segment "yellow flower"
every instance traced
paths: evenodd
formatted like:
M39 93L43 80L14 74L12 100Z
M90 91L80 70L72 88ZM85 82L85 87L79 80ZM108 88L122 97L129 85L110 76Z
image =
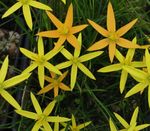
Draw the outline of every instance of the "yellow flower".
M48 52L48 53L44 55L44 50L43 41L41 37L39 37L38 42L38 54L32 52L27 50L28 49L20 48L20 50L24 55L32 60L32 64L23 71L24 72L31 72L33 70L37 67L38 67L38 74L39 82L42 89L44 85L44 67L45 67L49 70L56 73L57 74L61 74L61 72L54 66L50 63L47 61L49 60L57 54L61 49L61 48L58 50L52 50Z
M149 108L150 106L150 55L148 51L148 49L146 49L145 54L145 58L147 70L147 72L137 69L136 69L132 67L127 66L123 68L128 72L129 72L136 81L139 82L138 84L134 86L131 90L128 91L125 97L125 98L130 97L130 96L135 94L141 91L143 91L148 85L148 98Z
M116 117L121 124L121 125L125 128L120 131L139 131L143 129L148 127L149 125L150 127L150 124L146 124L138 125L137 127L137 119L139 110L138 106L134 111L129 125L127 122L123 119L125 118L122 118L119 114L115 113L114 113Z
M20 105L18 103L6 90L6 89L11 88L11 87L16 85L28 78L30 75L29 73L19 75L11 78L7 80L5 80L7 73L8 68L8 64L9 60L8 61L8 56L7 56L4 61L1 67L0 72L0 95L10 104L15 108L19 110L20 109L21 109Z
M74 115L73 114L71 119L72 121L72 125L69 126L70 131L79 131L84 128L90 124L91 124L91 121L83 123L84 124L77 125L76 122ZM61 123L65 128L60 131L65 131L66 127L67 129L67 124L65 123Z
M8 16L13 13L21 7L22 7L24 17L27 24L30 29L32 30L32 26L33 26L31 14L30 10L30 6L41 9L46 10L53 10L48 6L46 5L36 1L37 0L17 0L18 2L11 7L3 14L2 18L4 18Z
M81 63L89 60L90 60L102 54L104 52L100 51L99 51L91 53L81 56L80 55L81 48L82 42L82 37L80 32L78 39L80 47L80 50L75 49L74 54L73 56L70 52L63 48L60 52L70 61L63 62L55 66L59 69L63 69L68 67L71 66L72 66L71 71L71 91L74 88L76 80L77 74L77 70L78 68L86 75L92 79L94 79L95 81L95 79L94 75L90 72L88 68L87 68Z
M66 40L73 46L77 49L81 48L80 47L76 37L75 38L74 34L82 30L88 26L86 24L84 25L73 26L73 7L72 3L69 7L66 18L64 23L63 23L56 18L52 13L47 11L47 14L48 16L55 25L57 28L56 30L46 31L38 33L37 35L45 37L54 38L59 38L55 46L55 49L58 49Z
M116 127L112 121L111 117L109 120L110 130L111 131L117 131Z
M52 131L52 129L50 125L49 126L49 122L54 122L52 123L59 122L65 122L71 120L65 117L51 116L49 116L53 109L55 105L56 101L54 101L50 102L44 110L43 112L35 96L31 93L30 95L34 108L36 112L36 113L24 110L15 110L18 114L31 119L34 119L36 122L32 129L32 131L37 131L41 128L40 127L44 126L42 127L47 131Z
M58 96L59 88L66 91L70 91L70 88L66 85L63 83L62 82L63 80L66 76L68 72L69 71L64 72L61 76L57 77L59 76L55 74L56 73L50 72L52 77L45 76L45 80L51 83L49 84L38 92L38 94L42 94L47 92L54 88L54 97Z
M127 66L136 67L144 67L147 65L144 62L132 61L135 51L135 49L128 49L128 51L126 55L126 57L124 57L116 48L116 52L115 55L117 59L118 59L120 63L110 65L102 68L97 71L100 72L110 72L114 71L123 70L121 71L120 84L120 92L122 93L124 90L128 75L128 73L123 67ZM132 42L132 46L134 44L136 44L136 38L134 38Z
M128 40L124 38L121 37L136 23L137 19L134 20L122 27L116 31L116 25L114 13L111 3L109 2L108 6L107 15L107 30L102 27L94 22L90 20L88 20L88 21L97 32L98 30L98 33L102 34L102 35L107 38L105 38L101 40L100 40L92 45L88 50L91 51L101 49L107 46L110 46L108 47L109 49L109 57L111 62L113 62L113 60L115 53L116 49L116 45L118 45L122 47L129 48L137 48L140 46L131 44L131 41Z

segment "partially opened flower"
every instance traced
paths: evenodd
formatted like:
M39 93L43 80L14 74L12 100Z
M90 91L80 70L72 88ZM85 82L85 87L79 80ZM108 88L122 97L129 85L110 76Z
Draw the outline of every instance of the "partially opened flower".
M54 89L54 97L58 96L59 88L65 91L70 91L71 90L67 85L62 82L63 80L66 76L68 72L67 70L66 72L65 72L60 76L59 76L56 74L52 72L50 72L51 76L51 77L46 76L44 77L46 81L47 81L51 84L49 84L38 92L38 94L42 94L47 92L51 90L52 89Z
M132 61L133 57L134 57L135 49L128 49L128 51L126 55L126 57L124 57L116 48L116 52L115 55L118 60L121 63L114 64L107 66L104 67L98 70L98 72L104 72L102 73L115 71L122 70L121 72L120 83L120 92L122 93L124 91L126 82L127 81L128 73L124 68L125 66L138 67L144 67L146 66L145 62L141 61L141 62L136 61ZM136 38L134 38L132 42L132 44L136 44Z
M110 131L117 131L117 129L113 122L111 118L109 119Z
M0 72L0 95L10 104L15 108L19 110L20 108L21 110L20 104L19 106L18 102L5 90L8 89L18 84L27 79L30 75L29 73L18 75L11 78L7 80L5 80L7 73L8 68L8 64L9 60L8 61L8 56L7 56L4 61L1 67Z
M78 68L86 75L90 78L95 80L95 79L94 75L90 72L88 68L87 68L81 63L89 60L90 60L102 54L104 52L100 51L99 51L91 53L81 56L80 55L81 47L82 43L82 39L81 34L80 32L78 39L80 47L80 50L76 49L75 48L74 55L73 55L68 51L64 48L60 51L68 60L68 61L60 63L61 64L59 64L55 66L59 69L63 69L66 68L70 66L72 66L71 69L71 89L73 89L75 85L76 81L77 73Z
M77 125L74 115L73 114L71 119L72 121L72 126L71 124L68 128L67 125L66 123L61 123L65 128L60 131L65 131L67 127L68 129L69 128L70 131L79 131L84 128L90 124L91 124L91 121L87 122L86 122L82 124Z
M11 7L3 14L2 18L4 18L15 12L17 10L22 7L24 17L27 24L30 29L32 30L33 23L32 22L32 18L30 10L30 6L41 9L46 10L53 10L48 6L46 5L36 1L37 0L17 0L17 3L16 3Z
M32 119L36 121L34 127L33 125L32 131L37 131L41 128L39 127L43 127L45 130L46 131L53 131L49 123L50 121L50 123L61 122L65 122L70 121L70 119L65 117L54 116L50 116L51 113L55 105L56 101L54 101L50 102L44 110L43 112L36 98L33 94L34 93L30 93L30 98L31 96L32 103L36 112L36 113L24 110L15 110L18 114L28 118Z
M138 82L140 83L137 84L128 91L125 97L126 97L126 98L131 96L139 92L144 90L147 86L148 88L148 103L150 108L150 55L148 49L146 49L145 54L145 58L147 70L147 72L145 72L146 70L145 71L141 70L128 66L124 67L125 70L131 74L134 79Z
M38 42L38 54L36 53L31 52L24 48L20 48L20 50L24 55L32 60L32 62L30 66L26 68L23 72L25 73L26 72L30 72L36 68L37 66L38 68L38 74L39 82L42 89L44 85L44 71L45 73L44 69L45 67L49 70L56 73L57 74L61 74L61 72L54 66L50 63L48 61L58 53L61 49L61 48L58 50L54 50L54 49L50 51L44 55L44 50L43 41L41 37L39 37Z
M150 126L150 124L147 124L137 125L137 120L139 109L138 107L134 110L130 123L127 123L124 118L122 118L119 114L115 113L114 113L116 117L123 127L124 128L119 131L139 131Z
M132 26L136 23L137 19L134 20L117 30L116 29L116 23L113 9L111 4L110 1L108 5L107 16L107 30L102 27L94 22L95 21L89 20L88 21L97 32L98 30L98 33L102 34L102 35L107 38L105 38L101 40L100 40L92 45L93 46L89 47L88 51L98 50L107 47L105 46L110 46L108 47L109 53L109 57L111 62L113 62L114 57L116 49L117 44L118 45L125 48L137 48L140 46L130 43L132 42L126 39L121 37L125 34L125 33L129 31Z
M41 32L36 35L38 35L44 37L55 38L59 38L55 46L55 49L58 49L66 40L74 47L79 50L80 46L78 41L76 37L73 35L87 27L87 24L83 25L73 26L73 6L74 5L70 4L67 14L66 18L64 23L63 23L56 18L52 13L47 11L48 12L46 12L48 16L57 28L56 30L53 30Z

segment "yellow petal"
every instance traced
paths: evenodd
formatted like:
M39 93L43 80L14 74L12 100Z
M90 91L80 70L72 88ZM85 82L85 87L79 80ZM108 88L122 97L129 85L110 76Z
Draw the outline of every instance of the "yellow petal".
M118 120L123 126L124 128L128 128L129 126L129 125L119 114L115 113L114 114L115 116Z
M80 49L79 50L75 49L74 53L74 57L77 57L75 58L79 57L81 51L82 43L82 35L83 34L79 33L78 38L77 37L80 47Z
M54 88L53 85L54 84L50 84L40 90L37 94L39 95L47 92Z
M55 66L55 67L59 69L63 69L68 67L72 65L72 62L70 61L66 61L68 62L63 62Z
M112 64L115 54L116 48L116 44L114 43L110 43L109 46L109 57Z
M39 2L32 0L29 2L29 5L34 7L37 8L45 10L49 10L52 11L52 9L48 6Z
M78 63L78 65L77 65L80 70L86 75L90 78L94 80L96 80L96 79L93 74L89 71L89 69L85 67L82 63Z
M120 80L120 93L122 94L125 88L126 80L127 82L128 72L126 70L122 70Z
M146 64L148 71L149 74L150 72L150 55L148 49L146 49L145 54L146 60Z
M46 11L46 12L48 16L51 20L53 23L53 25L54 23L56 27L59 28L63 26L62 22L60 20L59 22L59 18L58 20L51 12Z
M110 131L117 131L117 130L114 124L111 119L112 118L109 119Z
M73 90L74 87L76 82L77 74L77 65L73 64L71 70L71 83L70 81L71 86L71 90Z
M41 89L42 88L44 87L44 77L45 71L44 70L44 66L38 66L38 77Z
M55 86L54 89L54 97L57 97L58 95L59 90L58 86Z
M137 21L139 19L134 19L134 20L130 22L124 26L119 29L118 29L116 33L117 33L119 37L122 36L129 31L132 27Z
M23 14L26 22L29 28L32 30L32 25L33 27L32 20L32 19L29 5L24 4L23 7Z
M69 87L62 83L59 84L61 85L59 85L62 90L66 91L70 91L71 89Z
M139 109L139 107L136 107L133 113L130 123L130 125L134 125L132 124L136 123L138 115Z
M29 111L21 110L15 110L16 113L20 115L28 118L37 120L38 119L38 115L35 113Z
M109 33L108 31L93 21L88 19L88 21L94 29L105 37L108 37Z
M120 52L120 51L116 49L115 54L116 58L118 59L120 63L124 63L125 59L125 58Z
M30 94L31 100L35 110L36 111L38 115L42 114L42 111L38 101L37 100L33 93L31 92Z
M139 125L135 127L136 128L134 129L139 131L150 126L150 124L141 124L143 125Z
M64 43L66 40L66 36L60 36L58 40L55 45L54 50L58 50Z
M52 65L51 63L47 62L46 62L44 66L50 71L51 71L59 75L63 74L58 70L58 68L57 67Z
M43 56L44 54L44 48L43 41L42 37L39 37L38 40L38 52L39 56Z
M79 130L84 128L90 124L91 124L91 121L87 122L86 122L77 126L77 127Z
M56 30L52 30L50 31L45 31L37 33L38 36L46 37L51 38L56 38L60 37L60 35L58 31Z
M0 95L11 105L15 108L19 110L21 109L20 105L18 103L7 91L3 90L0 92Z
M79 42L75 36L73 35L69 35L67 38L67 40L72 46L78 50L80 50L80 46Z
M125 98L129 97L145 89L147 87L145 86L149 86L145 83L139 83L133 87L131 87L133 88L129 90L125 96Z
M103 51L96 51L98 52L94 52L87 54L86 54L80 57L79 60L80 62L84 62L92 59L96 57L97 57L103 53Z
M44 110L43 113L44 114L47 116L51 113L56 103L56 101L54 100L51 102L50 102Z
M45 130L46 131L53 131L49 123L45 121L43 121L43 126Z
M106 66L98 70L98 72L102 72L105 73L106 72L110 72L117 71L122 69L122 65L120 64L115 64L107 66Z
M116 30L116 23L113 9L111 2L109 2L107 12L107 27L108 31L113 32L117 31Z
M11 7L3 14L2 18L4 18L15 12L17 10L22 6L22 3L20 2L18 2Z
M43 124L39 121L37 121L33 127L31 131L38 131L42 125Z
M86 24L81 25L73 26L74 27L70 28L70 33L73 34L77 33L81 31L87 27L89 25Z
M69 60L73 58L72 54L67 50L66 50L64 47L61 51L62 54Z
M68 9L65 21L64 25L65 23L65 27L66 25L68 28L72 27L73 23L73 7L72 3L71 3Z
M3 85L5 89L9 88L20 83L29 78L31 74L29 73L24 73L19 75L18 75L11 78L3 82Z
M108 40L106 39L102 39L102 40L95 42L92 46L88 48L88 51L98 50L104 48L108 45Z
M54 125L54 131L59 131L59 123L57 121ZM61 129L61 131L62 131L62 130Z
M66 4L66 0L60 0L65 4Z
M65 117L53 116L48 116L47 119L48 122L66 122L71 120Z
M68 72L69 71L67 71L63 73L58 79L60 82L67 76Z
M7 56L4 61L1 67L0 72L0 83L4 83L3 82L5 79L7 73L8 65L9 61L8 56Z
M37 58L37 54L34 53L24 48L20 48L21 53L22 53L27 57L33 60L36 60Z
M71 117L72 123L72 127L76 127L77 125L76 126L76 121L74 115L72 113L72 119Z
M131 64L132 67L146 67L146 63L144 62L133 61Z
M22 73L28 73L35 69L38 65L34 62L34 63L27 67Z

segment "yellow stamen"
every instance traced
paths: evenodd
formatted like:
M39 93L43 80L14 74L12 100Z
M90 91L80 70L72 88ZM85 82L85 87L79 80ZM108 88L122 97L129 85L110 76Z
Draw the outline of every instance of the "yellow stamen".
M118 41L118 35L114 32L110 32L108 37L109 39L110 40L114 42Z
M67 35L69 32L68 26L67 28L65 25L63 26L59 29L60 34L65 35Z

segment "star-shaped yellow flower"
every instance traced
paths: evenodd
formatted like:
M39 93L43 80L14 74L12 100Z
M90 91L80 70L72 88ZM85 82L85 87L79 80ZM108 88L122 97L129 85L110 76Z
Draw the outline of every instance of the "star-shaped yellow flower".
M148 103L150 108L150 55L148 51L148 49L146 49L145 54L145 58L147 70L147 72L145 72L146 70L144 71L137 69L134 68L129 66L124 67L125 70L131 74L134 79L138 82L139 82L138 84L134 86L131 90L128 91L125 97L126 98L131 96L141 91L143 91L147 86L148 88Z
M32 18L30 10L30 6L41 9L46 10L53 10L48 6L46 5L36 1L37 0L17 0L18 2L16 3L11 7L3 14L2 18L4 18L15 12L17 10L22 7L24 17L27 24L30 29L32 30L33 23L32 22Z
M7 80L5 80L7 74L9 59L8 61L8 56L7 56L4 61L1 67L0 72L0 95L10 104L15 108L17 109L21 109L20 104L19 106L18 102L5 90L12 87L18 84L27 79L30 75L29 73L18 75Z
M148 127L149 125L150 127L150 124L146 124L138 125L137 127L137 119L139 110L138 106L134 111L129 125L127 122L123 119L125 118L122 118L119 114L115 113L114 113L116 117L121 124L124 128L121 130L119 131L139 131L143 129Z
M65 117L53 116L49 116L53 109L55 105L56 101L54 101L50 102L44 110L43 112L36 98L33 94L33 93L30 94L33 105L36 112L36 113L24 110L20 109L22 110L15 110L18 114L31 119L34 119L36 122L31 131L37 131L41 128L39 127L43 127L45 130L46 131L53 131L50 125L49 126L49 122L54 122L52 123L59 122L65 122L71 120Z
M50 72L50 73L52 77L44 76L46 77L44 77L46 81L50 82L50 84L49 84L38 92L38 94L42 94L47 92L51 90L52 89L54 89L54 97L58 96L59 88L65 91L70 91L71 90L68 86L61 82L63 81L63 80L66 76L68 72L67 70L66 72L65 72L60 76L59 76L56 74L52 72Z
M100 72L104 72L102 73L115 71L122 70L121 72L120 83L120 92L122 93L124 90L128 75L128 73L124 68L125 66L138 67L144 67L146 66L145 62L132 61L135 51L135 49L128 49L128 51L126 55L126 57L124 57L116 48L116 52L115 55L117 59L118 59L120 63L110 65L102 68L97 71ZM134 38L132 42L132 46L134 44L136 44L136 38Z
M88 21L97 32L98 30L98 33L102 34L102 35L107 38L105 38L101 40L100 40L92 45L88 50L89 51L98 50L103 48L107 46L110 46L108 47L109 49L109 57L111 62L113 62L113 60L115 53L116 49L116 45L118 45L122 47L129 48L137 48L140 46L131 44L131 41L130 41L126 39L121 37L127 32L128 32L131 27L136 23L137 19L134 20L122 27L116 31L116 25L114 13L111 3L109 2L108 6L107 15L107 30L102 27L91 20L88 20Z
M79 131L84 128L90 124L91 124L91 121L83 123L84 124L77 125L76 122L74 115L73 114L71 119L72 121L72 126L71 124L68 128L71 130L69 131ZM60 131L65 131L66 127L67 129L67 124L65 123L61 123L65 128Z
M87 68L81 63L89 60L90 60L102 54L104 52L100 51L99 51L91 53L81 56L80 57L80 53L81 49L82 41L81 33L80 32L78 39L80 47L80 50L75 49L74 54L75 55L73 55L68 51L64 48L60 51L69 61L63 62L55 66L59 69L63 69L68 67L71 66L72 66L71 69L71 89L73 89L75 85L77 74L77 70L78 68L86 75L92 79L94 79L95 81L95 79L94 75L90 72L88 68Z
M30 72L36 68L37 66L38 68L38 74L39 82L42 89L44 85L44 67L45 67L49 70L56 73L57 74L61 74L61 72L54 66L50 63L47 61L49 60L57 54L61 49L61 48L58 50L54 50L54 49L50 51L46 54L44 56L44 50L43 41L41 37L39 37L38 42L38 54L32 52L27 50L28 49L20 48L20 50L24 55L32 60L32 64L23 71L24 72Z
M56 30L53 30L41 32L37 34L37 35L45 37L54 38L59 38L55 46L55 49L57 49L67 40L71 45L77 49L81 48L80 47L77 39L74 35L76 33L82 30L88 26L86 24L84 25L73 26L73 7L72 3L69 7L66 18L64 23L63 23L56 18L52 13L47 11L47 14L48 16L57 28Z

